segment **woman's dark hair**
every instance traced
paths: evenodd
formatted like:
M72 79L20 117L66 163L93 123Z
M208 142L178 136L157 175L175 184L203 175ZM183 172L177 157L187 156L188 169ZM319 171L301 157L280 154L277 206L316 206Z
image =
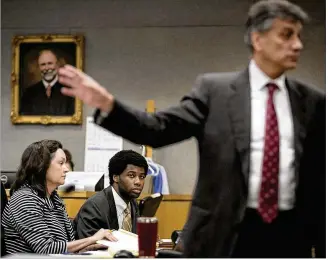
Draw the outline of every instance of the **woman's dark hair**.
M45 197L47 193L46 186L46 174L49 167L52 159L55 153L58 149L62 149L62 144L55 140L44 140L35 142L28 146L23 153L20 165L17 172L16 179L12 186L10 190L10 196L22 186L22 185L27 184L29 185L38 192L39 196Z
M123 172L126 168L128 164L144 168L145 172L145 174L147 174L148 168L148 164L146 160L143 156L136 152L132 150L123 150L117 153L110 159L108 167L110 182L111 186L114 183L113 176L122 174Z
M64 152L66 156L66 162L70 164L72 171L74 170L74 166L75 166L74 162L72 160L72 154L67 149L63 149Z

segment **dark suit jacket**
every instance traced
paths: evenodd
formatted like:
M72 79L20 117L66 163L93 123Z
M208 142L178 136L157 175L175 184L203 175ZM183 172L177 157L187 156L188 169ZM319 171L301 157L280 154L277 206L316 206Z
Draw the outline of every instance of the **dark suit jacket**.
M198 182L195 189L184 236L185 257L225 257L230 256L237 238L239 225L243 219L247 202L250 159L250 115L251 111L249 74L248 69L242 72L230 73L218 73L206 74L198 77L196 85L190 94L183 97L179 105L151 115L131 108L116 100L112 111L108 117L101 120L100 111L96 112L95 119L101 126L135 143L149 145L156 148L175 143L191 137L197 137L200 158ZM308 167L300 173L300 163L304 150L304 140L310 127L309 122L316 112L316 108L325 101L325 95L294 80L287 79L286 83L290 99L294 129L295 157L295 173L298 187L304 187L304 191L296 191L314 199L312 190L317 188L315 185L311 187L304 183L300 183L305 179L300 174L307 175L312 174ZM298 216L300 223L304 222L303 218L309 215L308 208L303 207ZM314 185L322 180L316 178ZM296 197L297 203L301 197ZM326 207L321 203L319 207Z
M304 141L304 152L301 160L300 175L300 184L298 188L298 194L297 207L300 212L305 212L303 216L303 224L306 228L305 231L306 237L311 239L311 245L315 246L316 257L325 258L326 256L326 125L326 102L321 102L316 104L315 112L309 123L309 125L306 137Z
M74 225L76 232L77 239L89 237L95 234L98 230L102 228L107 229L113 229L118 230L119 228L116 207L112 191L112 187L110 186L97 193L91 197L83 204L74 220ZM135 200L131 200L131 205L132 232L136 233L136 221L138 216L139 216L137 204Z
M73 115L75 111L75 102L74 98L66 96L61 93L61 88L64 86L58 82L53 86L51 90L51 95L49 99L46 95L46 90L44 85L42 81L41 81L27 88L26 89L22 96L20 104L20 115L43 115L66 116Z

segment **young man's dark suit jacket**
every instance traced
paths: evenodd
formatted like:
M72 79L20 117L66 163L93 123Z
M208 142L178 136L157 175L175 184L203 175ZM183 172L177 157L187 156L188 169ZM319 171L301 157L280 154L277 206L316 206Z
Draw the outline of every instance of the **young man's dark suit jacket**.
M73 115L75 111L75 99L71 97L66 96L61 93L61 88L64 86L57 81L51 88L51 95L49 99L46 95L46 89L42 81L41 81L27 88L24 92L21 99L20 106L20 114L25 115L43 115L66 116Z
M95 114L95 121L103 127L135 143L144 144L157 148L178 142L193 137L197 137L199 152L199 174L183 238L186 257L225 257L231 255L238 235L238 227L244 216L247 200L250 159L250 123L251 113L249 73L247 69L241 72L231 73L218 73L206 74L198 77L195 87L189 95L183 97L179 105L151 115L131 108L116 100L112 111L108 117L103 118L98 110ZM316 184L321 182L322 172L311 172L311 169L304 169L300 173L300 163L304 149L303 144L305 138L315 138L313 135L307 137L311 118L317 113L316 108L325 101L325 95L319 92L293 80L287 79L286 83L288 90L293 118L295 151L295 171L297 184L302 190L297 189L297 194L303 194L296 197L296 209L302 203L301 198L305 197L313 201L315 193L311 192L317 188ZM308 221L309 212L307 207L299 209L298 219L302 229L307 228L301 223ZM303 182L304 178L300 175L310 175L314 185L312 187ZM315 154L315 149L310 148Z
M113 195L111 185L103 190L98 192L87 200L82 206L80 210L74 220L74 227L76 231L76 238L79 239L89 237L95 234L98 230L102 228L107 229L113 229L118 230L119 228L116 207ZM136 233L136 220L139 215L138 206L135 200L131 200L132 233Z

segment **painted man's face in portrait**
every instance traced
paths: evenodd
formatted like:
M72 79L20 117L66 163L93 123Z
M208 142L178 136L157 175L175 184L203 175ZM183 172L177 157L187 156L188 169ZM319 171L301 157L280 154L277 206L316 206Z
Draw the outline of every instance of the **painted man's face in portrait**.
M58 62L56 56L50 50L46 50L42 52L41 53L39 57L38 62L38 63L41 74L42 79L48 82L50 82L54 80L57 75L58 69Z

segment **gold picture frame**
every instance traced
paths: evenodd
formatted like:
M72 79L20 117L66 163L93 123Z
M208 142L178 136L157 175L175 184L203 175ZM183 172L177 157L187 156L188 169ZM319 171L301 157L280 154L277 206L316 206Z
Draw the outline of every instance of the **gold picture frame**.
M64 64L70 64L83 71L84 51L84 37L81 35L46 34L42 35L15 36L12 41L11 103L11 122L14 124L41 124L45 125L52 124L82 124L82 110L83 106L81 101L77 99L65 96L60 91L61 85L58 81L57 69ZM48 87L51 89L47 92Z

